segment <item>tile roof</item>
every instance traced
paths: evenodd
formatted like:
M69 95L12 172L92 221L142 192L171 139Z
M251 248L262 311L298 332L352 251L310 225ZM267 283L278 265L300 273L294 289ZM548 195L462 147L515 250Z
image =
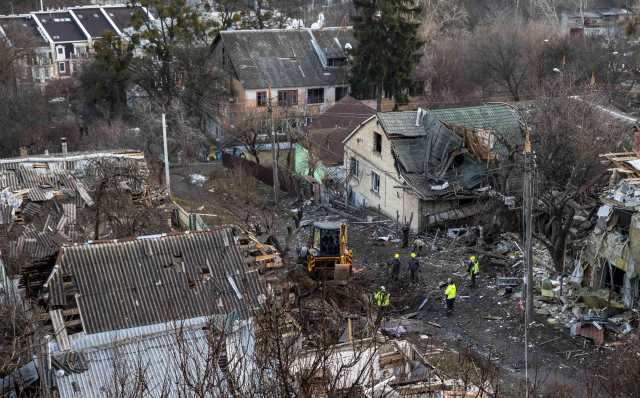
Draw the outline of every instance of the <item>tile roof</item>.
M321 129L343 128L352 129L368 118L377 113L374 109L360 101L348 96L346 96L329 108L319 116L314 118L309 128L311 132Z
M388 135L401 135L409 137L413 137L422 136L426 134L423 126L421 125L416 126L416 111L402 111L400 112L383 112L377 113L378 119L382 127Z
M48 43L39 31L37 25L31 16L12 16L10 17L0 17L0 26L8 38L14 46L22 48L30 48L46 46L49 44Z
M258 304L266 290L256 270L249 270L231 229L227 227L216 230L135 238L127 240L68 245L62 247L54 270L50 278L50 307L68 306L77 304L82 315L82 322L85 332L92 333L209 315L234 313L245 319ZM66 290L63 281L67 277L74 281L74 287Z
M516 142L522 142L522 134L521 119L516 110L507 105L495 103L472 107L455 108L431 109L426 111L435 118L448 124L455 125L460 125L468 128L492 130L497 134Z
M79 26L74 20L68 11L61 11L59 12L42 12L34 13L45 29L53 41L57 43L86 41L87 37Z
M95 39L103 37L105 32L115 32L112 26L102 13L100 8L82 8L72 9L73 13L76 14L80 22L91 36Z
M266 88L270 85L274 88L283 88L346 85L350 84L345 67L326 67L326 57L347 57L343 47L348 43L353 46L354 40L351 28L325 28L316 30L307 29L293 30L280 29L225 31L221 32L219 38L239 80L245 89L257 89Z

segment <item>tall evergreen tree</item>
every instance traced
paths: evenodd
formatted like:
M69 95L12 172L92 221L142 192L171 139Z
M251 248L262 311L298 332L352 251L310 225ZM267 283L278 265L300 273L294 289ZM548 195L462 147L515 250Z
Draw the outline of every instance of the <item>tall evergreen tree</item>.
M354 0L356 14L353 18L354 36L358 43L353 53L351 84L356 96L364 96L375 90L378 111L381 111L383 90L393 95L397 103L407 102L403 91L411 85L411 76L421 57L420 49L423 43L418 38L419 18L421 14L422 8L416 0Z

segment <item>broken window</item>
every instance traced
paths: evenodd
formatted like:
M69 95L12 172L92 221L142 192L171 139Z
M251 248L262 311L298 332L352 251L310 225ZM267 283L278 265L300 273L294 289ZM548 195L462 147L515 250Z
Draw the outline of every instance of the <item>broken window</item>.
M298 103L298 94L297 90L279 90L278 93L278 105L281 106L286 106L297 105Z
M371 189L373 192L378 193L379 193L380 183L380 177L377 173L373 172L372 171Z
M382 138L381 134L374 132L374 140L373 151L377 153L381 154L382 150Z
M307 92L307 103L310 104L320 104L324 103L324 88L316 88L312 89L308 89Z
M265 91L258 91L256 94L256 105L259 107L263 107L267 106L268 99L267 96L267 92Z

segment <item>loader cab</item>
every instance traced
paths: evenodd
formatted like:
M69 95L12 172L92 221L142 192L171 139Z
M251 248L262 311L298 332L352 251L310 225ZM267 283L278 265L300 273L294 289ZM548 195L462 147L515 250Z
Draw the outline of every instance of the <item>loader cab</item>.
M340 223L336 222L317 222L313 224L312 236L312 241L309 246L315 251L317 257L340 257Z
M348 248L347 237L347 228L346 224L339 222L328 222L313 222L310 236L309 249L305 259L306 267L308 272L318 279L331 279L346 280L351 273L352 261L352 251Z

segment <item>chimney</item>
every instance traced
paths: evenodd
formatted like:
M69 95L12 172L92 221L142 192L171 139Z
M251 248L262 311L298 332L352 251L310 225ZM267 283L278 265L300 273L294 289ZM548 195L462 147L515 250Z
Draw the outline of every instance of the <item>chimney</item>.
M64 156L66 156L68 152L66 137L62 137L61 140L61 151Z
M29 153L28 147L23 145L19 147L19 151L20 157L26 157L30 154Z

